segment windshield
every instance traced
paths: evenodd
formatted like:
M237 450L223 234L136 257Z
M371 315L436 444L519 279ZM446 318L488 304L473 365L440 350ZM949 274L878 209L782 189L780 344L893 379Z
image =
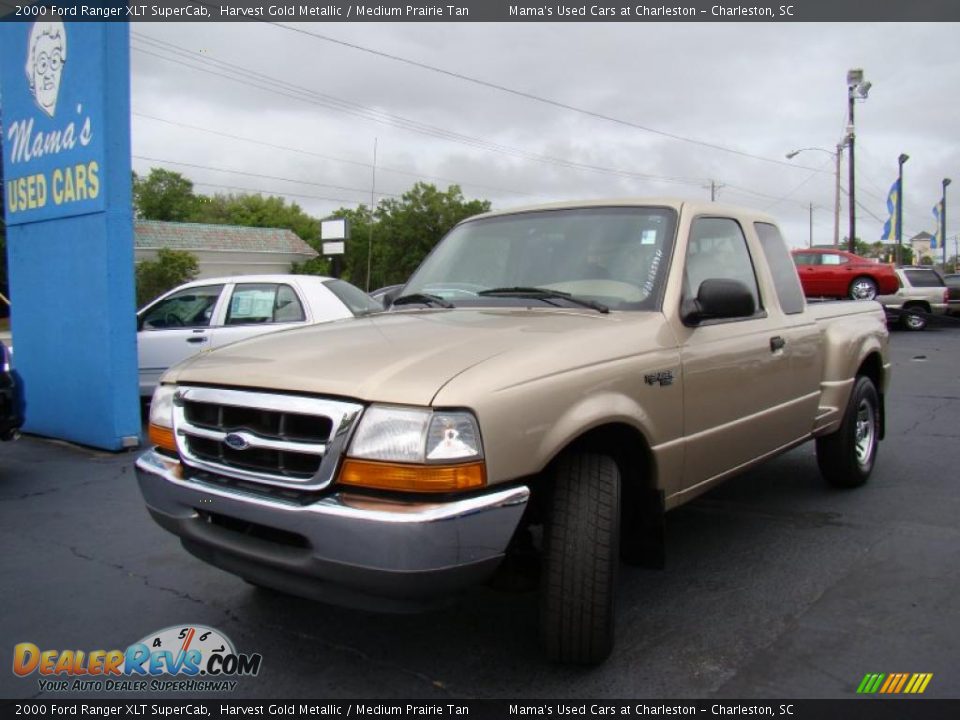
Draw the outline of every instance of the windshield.
M537 299L528 292L511 294L510 289L540 289L602 304L613 310L659 310L661 291L675 232L676 214L672 209L649 207L602 207L530 212L470 221L454 228L429 255L404 288L403 295L423 294L440 298L457 306L529 305ZM561 298L550 297L550 305L574 306ZM490 294L484 292L497 289L506 292Z

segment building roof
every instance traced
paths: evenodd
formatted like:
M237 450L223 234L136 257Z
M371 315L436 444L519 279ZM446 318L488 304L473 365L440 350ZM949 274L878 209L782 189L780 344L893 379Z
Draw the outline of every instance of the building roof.
M190 251L229 251L290 254L298 254L308 257L316 257L318 253L289 229L173 222L136 219L134 223L135 248L143 250L163 248Z

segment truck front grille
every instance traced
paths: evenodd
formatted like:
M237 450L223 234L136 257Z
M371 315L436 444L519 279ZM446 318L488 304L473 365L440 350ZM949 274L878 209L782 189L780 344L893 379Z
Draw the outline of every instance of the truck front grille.
M330 444L338 433L348 428L362 408L359 404L299 396L208 388L187 387L179 390L175 403L175 433L179 451L186 465L240 479L290 487L314 489L322 483L318 475L324 457Z

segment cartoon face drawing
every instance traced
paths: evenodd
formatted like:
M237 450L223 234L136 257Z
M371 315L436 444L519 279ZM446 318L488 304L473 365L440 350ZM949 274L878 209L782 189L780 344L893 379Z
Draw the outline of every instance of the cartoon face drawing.
M67 46L65 25L60 21L47 21L33 23L30 34L25 68L28 84L37 104L48 116L53 117L55 112L63 68L67 58Z

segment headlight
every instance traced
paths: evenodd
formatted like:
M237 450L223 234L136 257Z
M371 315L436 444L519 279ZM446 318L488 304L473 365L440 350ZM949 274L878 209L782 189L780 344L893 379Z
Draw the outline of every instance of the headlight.
M475 417L467 411L432 411L428 409L384 406L372 406L366 410L355 433L338 477L339 484L411 492L448 492L476 489L486 485L486 472L479 429Z
M482 459L483 455L478 426L472 414L461 411L442 411L434 412L424 409L372 406L364 414L352 441L348 455L356 458L394 462L423 463L448 463Z
M173 385L158 385L151 400L148 432L151 442L158 446L176 453L176 444L173 432L173 420L174 398L177 388Z

